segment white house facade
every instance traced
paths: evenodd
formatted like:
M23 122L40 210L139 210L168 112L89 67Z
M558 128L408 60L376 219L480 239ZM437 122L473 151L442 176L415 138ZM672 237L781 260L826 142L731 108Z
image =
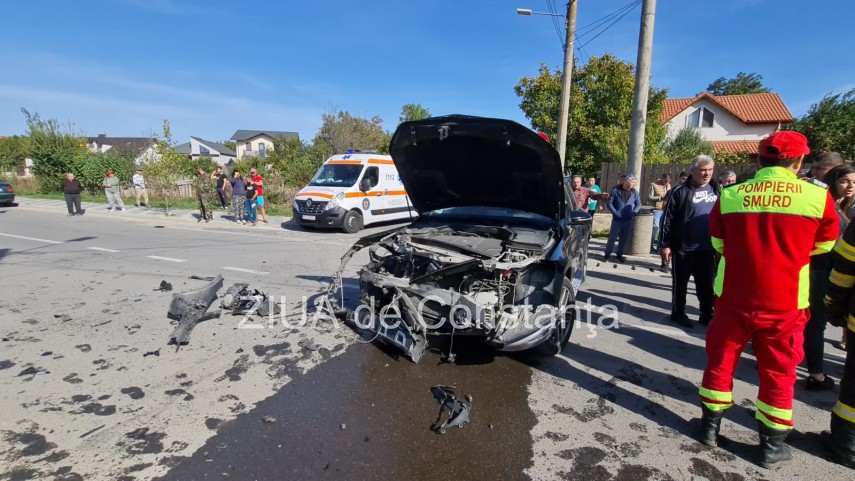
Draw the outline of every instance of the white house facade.
M286 140L299 139L297 132L275 131L243 130L239 130L229 139L235 142L236 146L236 154L238 159L245 157L243 156L265 158L269 152L274 151L274 140L278 138Z
M672 138L685 128L696 128L704 139L713 143L717 152L722 150L730 152L755 151L761 139L780 129L782 124L793 121L793 117L778 95L773 93L717 96L704 92L693 98L666 99L662 118L668 129L668 137Z

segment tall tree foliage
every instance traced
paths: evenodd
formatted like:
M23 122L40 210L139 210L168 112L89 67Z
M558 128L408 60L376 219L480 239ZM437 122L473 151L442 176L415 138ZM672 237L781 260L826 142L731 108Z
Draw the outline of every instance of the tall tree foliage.
M771 91L763 85L762 81L763 77L756 73L749 73L740 72L733 78L728 79L724 77L719 78L707 86L707 91L715 95L735 95L759 93L767 93Z
M855 88L843 94L828 94L819 102L812 105L807 114L786 127L803 133L808 139L813 154L829 151L838 151L847 159L855 159Z
M382 150L387 139L382 127L383 120L377 115L369 119L352 115L346 111L330 112L322 114L322 125L313 140L314 147L323 159L332 155L344 153L347 149L364 150Z
M40 189L47 192L56 190L71 168L73 159L86 153L86 140L74 134L70 125L64 126L54 119L45 121L41 119L38 113L31 114L24 108L20 109L26 118L30 143L30 154L33 161L33 172L36 177Z
M633 65L607 54L600 57L592 57L583 67L574 67L570 99L570 111L566 158L567 168L575 173L588 174L598 171L600 162L623 162L627 161L635 78ZM538 75L530 78L523 77L514 88L521 100L520 106L534 129L548 134L554 140L557 134L561 88L561 70L550 71L545 65L541 64ZM652 87L649 94L644 153L644 163L660 163L666 160L661 150L661 145L668 131L660 119L666 92Z
M416 104L410 103L402 106L399 122L401 123L409 121L420 120L431 116L429 109L428 109L417 103Z
M701 154L711 155L715 152L713 144L703 138L698 129L692 128L684 128L677 133L673 138L667 140L664 145L663 151L667 158L673 163L685 163L695 156Z
M25 159L30 155L30 148L29 137L23 136L13 136L0 139L0 173L11 172L15 172L19 167L23 167L25 163Z

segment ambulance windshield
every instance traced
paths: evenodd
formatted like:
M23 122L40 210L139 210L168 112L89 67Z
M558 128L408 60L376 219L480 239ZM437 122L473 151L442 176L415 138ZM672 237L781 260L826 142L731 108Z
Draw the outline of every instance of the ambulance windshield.
M312 186L349 187L353 186L356 182L363 168L361 164L328 164L323 165L309 185Z

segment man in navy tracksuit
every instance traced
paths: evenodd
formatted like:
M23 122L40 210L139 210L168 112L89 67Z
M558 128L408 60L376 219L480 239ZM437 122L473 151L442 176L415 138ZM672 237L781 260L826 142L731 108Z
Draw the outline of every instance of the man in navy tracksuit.
M621 262L625 262L624 251L628 240L631 235L634 217L641 211L641 201L638 191L633 188L636 180L635 176L631 174L626 176L623 182L612 190L607 201L607 206L613 217L608 239L604 255L604 260L608 260L614 248L615 241L619 239L616 253L617 259Z
M672 303L671 320L682 327L691 328L694 324L686 315L686 299L690 277L694 277L696 292L700 309L699 324L706 326L712 320L714 299L713 288L716 260L716 252L713 247L709 231L710 223L710 213L721 192L720 188L713 178L714 160L706 155L698 155L692 159L690 175L686 181L672 190L663 215L659 241L659 249L664 264L673 261L672 272Z

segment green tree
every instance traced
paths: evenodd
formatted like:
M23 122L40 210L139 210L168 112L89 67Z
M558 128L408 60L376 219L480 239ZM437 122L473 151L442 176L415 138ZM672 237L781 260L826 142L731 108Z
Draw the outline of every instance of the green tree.
M429 109L426 108L418 104L409 103L402 106L401 113L399 119L399 123L427 118L431 116Z
M169 200L179 180L186 179L192 179L196 174L196 163L176 150L168 120L163 121L163 139L158 139L159 158L146 164L144 168L144 173L147 183L158 190L163 196L166 205L164 213L169 216Z
M855 88L843 94L827 94L820 102L813 104L805 115L785 128L802 132L808 139L812 152L816 154L827 151L838 151L847 159L855 159Z
M70 125L64 127L56 120L43 121L38 114L30 114L25 108L20 109L25 116L28 129L28 134L30 141L30 153L33 160L33 172L36 177L39 189L45 192L57 191L66 174L70 171L73 160L77 157L86 154L86 140L74 134Z
M574 67L571 95L566 158L566 168L575 173L585 175L597 172L601 162L625 162L628 156L628 150L634 88L634 66L607 54L600 57L592 57L583 67ZM561 70L550 71L545 65L541 64L538 75L531 78L522 78L514 88L516 93L521 99L520 107L531 123L533 129L546 133L556 141L561 89ZM652 87L649 94L644 153L644 163L661 163L667 161L660 148L668 130L660 119L666 92Z
M12 136L0 139L0 173L11 172L15 172L19 167L23 167L25 163L25 159L30 155L29 137L21 136Z
M291 187L302 188L311 180L325 158L310 145L298 139L287 140L278 138L274 140L274 149L264 161L270 165L272 170L279 172L282 176L284 184Z
M102 191L102 182L108 169L112 170L121 183L128 183L133 173L133 160L115 153L111 149L106 152L82 152L73 158L70 164L70 169L85 189L92 194Z
M714 151L714 147L712 143L704 139L698 129L692 128L684 128L677 133L673 138L666 140L662 151L671 163L684 163L699 154L713 155Z
M326 158L332 155L344 153L347 149L366 150L382 150L387 139L386 134L381 126L383 121L379 116L375 116L370 119L351 115L348 111L322 113L322 125L313 140L313 147L322 158Z
M734 78L728 79L722 76L707 86L707 91L714 95L735 95L759 93L767 93L771 91L762 84L763 77L756 73L749 73L739 72Z
M234 141L229 140L225 140L221 142L224 146L232 150L232 151L236 151L236 142Z

